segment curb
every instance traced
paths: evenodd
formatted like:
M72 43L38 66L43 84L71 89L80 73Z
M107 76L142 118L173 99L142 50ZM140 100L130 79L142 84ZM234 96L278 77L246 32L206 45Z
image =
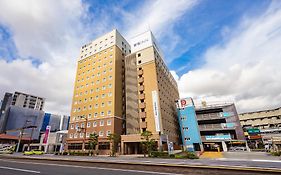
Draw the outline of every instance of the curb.
M220 166L200 165L192 165L188 164L184 165L180 164L170 164L156 163L154 164L142 162L118 162L99 160L77 160L61 158L60 159L56 158L31 157L12 156L4 155L0 155L0 159L2 157L12 159L38 160L57 161L76 162L95 163L114 164L133 165L152 166L163 166L167 167L186 168L194 168L209 169L228 170L239 171L258 172L277 173L281 173L281 169L275 168L268 168L254 167L250 167L230 166Z

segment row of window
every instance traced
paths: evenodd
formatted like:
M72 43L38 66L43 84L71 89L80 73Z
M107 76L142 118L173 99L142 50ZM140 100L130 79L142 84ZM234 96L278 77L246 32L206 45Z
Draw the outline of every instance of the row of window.
M94 67L95 62L93 62L93 66L88 69L88 70L81 72L82 71L80 66L80 69L79 67L78 76L80 76L85 75L90 73L92 72L96 72L94 71L99 70L103 68L107 68L107 64L105 63L103 65L99 65ZM109 63L108 62L109 66L113 65L113 61L111 61ZM109 67L109 72L111 68L112 67ZM88 65L90 66L90 62Z
M81 104L82 102L81 98L80 100L76 101L74 101L74 105ZM112 101L108 101L107 104L109 106L113 105L112 104ZM88 99L86 97L84 100L84 103L87 103ZM100 106L105 107L105 103L104 102L100 104L102 105ZM92 101L93 99L93 97L91 97L90 96L89 101ZM91 106L90 104L89 109L93 107ZM98 99L98 96L96 96L96 99ZM98 107L98 104L94 105ZM86 109L86 106L83 107ZM105 99L105 96L104 97Z
M98 126L98 122L96 121L95 120L92 124L89 120L89 122L87 122L87 128L90 128L91 127L91 123L93 127L97 127ZM104 120L100 120L99 125L100 126L104 126L105 123ZM107 120L106 123L107 126L110 126L112 124L111 120ZM79 129L80 127L78 123L75 124L75 129ZM85 128L85 124L83 123L81 123L81 128ZM74 129L74 124L71 124L71 129Z
M72 132L69 136L69 138L78 138L79 135L79 138L84 138L84 133L78 133L80 134L76 133L72 134ZM101 137L105 136L104 135L104 131L99 131L99 134L97 134ZM111 133L111 131L109 130L107 131L106 132L106 136L109 136ZM89 138L90 137L90 133L86 133L86 138Z
M76 109L73 110L74 114L76 112L80 112L81 110L79 107L76 111ZM105 116L105 112L103 110L101 113L100 111L100 116ZM112 113L110 109L108 112L107 110L107 115L111 115ZM98 113L96 111L94 114L94 117L98 117ZM88 114L88 117L90 118L93 116L90 114ZM84 110L86 110L85 107Z
M80 100L74 102L74 104L81 104L82 102L81 98ZM106 98L106 95L107 94L102 94L100 97L102 98ZM112 97L112 93L110 91L107 95L109 96L107 97ZM98 98L99 100L99 95L96 95L95 97L96 101ZM89 97L89 101L92 101L93 99L93 97ZM87 102L87 98L85 98L84 101L85 104ZM111 105L111 101L110 102L109 100L108 105ZM75 97L77 97L76 95Z
M93 73L91 76L87 76L84 80L84 78L78 79L77 78L77 82L84 82L85 79L88 80L96 78L95 77L95 76ZM101 75L101 74L99 71L96 75L96 77L100 77ZM105 69L102 73L105 74L107 73ZM109 70L111 73L112 69L112 68L110 68Z
M103 45L99 45L99 48L94 48L94 50L92 45L90 45L89 50L89 52L87 47L86 49L85 47L84 51L82 48L81 54L81 58L86 57L92 55L92 51L94 53L98 51L100 51L108 46L108 45L113 44L113 40L111 40L110 43L107 43ZM84 52L88 52L89 53L85 53L84 55L82 55ZM113 49L111 46L110 50L112 51ZM96 47L97 47L97 44L93 45ZM102 44L101 42L100 44ZM101 55L101 52L100 53Z
M104 79L100 79L96 81L96 84L99 84L101 82L106 82L106 78L102 78ZM77 86L76 89L77 89L85 87L89 87L89 85L87 82L84 87L83 83L82 85L79 86L81 87ZM111 75L107 77L109 78L107 79L112 80L113 77ZM91 82L92 87L94 84L94 82Z

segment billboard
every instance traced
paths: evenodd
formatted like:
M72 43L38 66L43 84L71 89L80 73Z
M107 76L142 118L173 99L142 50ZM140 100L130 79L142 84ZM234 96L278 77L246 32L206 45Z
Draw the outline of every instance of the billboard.
M152 96L153 110L154 114L155 122L156 131L159 132L160 132L160 115L159 108L158 99L158 95L156 91L152 91Z

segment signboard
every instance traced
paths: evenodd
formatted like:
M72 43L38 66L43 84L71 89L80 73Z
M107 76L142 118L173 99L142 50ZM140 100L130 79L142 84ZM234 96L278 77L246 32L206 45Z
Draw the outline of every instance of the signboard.
M231 136L228 134L224 135L213 135L205 136L205 139L208 140L231 140Z
M43 140L43 144L47 144L49 136L50 130L51 130L51 126L47 125L49 126L46 126L45 136L44 136Z
M158 99L158 95L156 91L152 91L152 97L153 109L155 121L156 132L160 132L160 115L159 108Z
M254 140L263 138L260 136L262 135L250 135L249 138L250 139Z
M250 128L252 129L247 129L247 132L250 134L256 133L260 133L260 130L257 128Z
M177 108L184 108L188 106L193 106L193 102L192 98L184 98L186 99L181 99L177 101Z

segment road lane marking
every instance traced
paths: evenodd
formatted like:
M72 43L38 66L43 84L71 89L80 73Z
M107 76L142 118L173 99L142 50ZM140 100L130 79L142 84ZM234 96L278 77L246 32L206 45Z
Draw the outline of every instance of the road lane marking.
M168 175L183 175L181 174L170 173L158 172L148 171L134 170L118 169L114 168L110 168L94 167L90 167L74 165L60 164L62 165L56 164L45 163L31 162L25 162L15 161L0 159L0 161L15 163L29 164L46 165L52 166L69 167L81 168L94 169L106 170L113 171L118 171L131 172L144 173L151 174Z
M251 162L249 161L260 162L268 162L277 163L281 163L281 161L279 160L273 160L259 159L238 159L224 158L219 158L215 160L230 161L246 161Z
M36 171L24 169L14 168L10 167L0 166L0 169L6 169L10 170L19 171L25 172L32 173L40 174L40 171Z

